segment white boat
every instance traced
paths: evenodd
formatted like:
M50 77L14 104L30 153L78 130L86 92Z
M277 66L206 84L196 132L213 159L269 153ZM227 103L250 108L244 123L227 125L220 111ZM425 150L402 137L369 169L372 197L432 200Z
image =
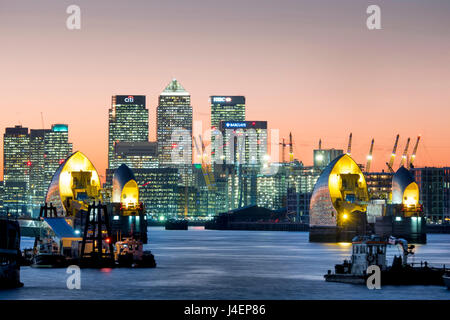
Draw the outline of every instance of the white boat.
M378 236L373 235L371 236L355 237L352 242L352 255L350 260L344 260L344 263L335 265L335 271L333 274L330 269L324 277L327 282L338 282L356 284L365 284L368 278L367 269L370 266L375 265L379 267L381 272L381 283L385 285L444 285L443 276L446 268L432 268L425 262L416 267L412 264L408 264L408 256L414 254L414 245L408 245L407 241L403 239L396 239L391 236L387 242ZM388 244L401 246L403 252L402 256L395 256L391 266L387 266L386 252Z

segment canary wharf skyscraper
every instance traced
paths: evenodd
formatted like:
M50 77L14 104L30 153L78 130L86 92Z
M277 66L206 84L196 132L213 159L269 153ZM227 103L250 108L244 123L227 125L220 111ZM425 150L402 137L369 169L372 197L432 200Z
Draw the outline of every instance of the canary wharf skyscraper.
M47 192L48 187L54 174L60 165L72 152L72 144L68 140L68 125L64 124L54 124L51 129L30 129L30 177L29 190L31 210L33 217L39 214L40 207L44 204L44 200Z
M115 144L118 142L148 142L148 110L146 107L146 97L141 95L117 95L112 97L112 105L109 111L109 127L108 150L108 168L113 169L117 169L121 164L115 155Z
M245 121L245 96L210 96L211 110L211 125L212 129L216 128L219 129L220 121Z
M163 92L159 95L159 104L157 108L157 137L159 158L161 166L168 166L176 164L192 164L192 109L190 95L181 85L176 79L173 79ZM175 149L180 152L180 156L176 158L172 158L172 151ZM175 139L171 140L174 134Z
M4 192L4 211L13 215L22 215L31 213L27 207L28 199L29 173L31 164L30 157L30 137L28 129L19 125L11 128L6 128L4 136L3 154Z
M54 124L51 129L33 129L29 130L21 126L17 126L13 128L6 128L4 136L4 211L14 215L23 215L28 214L36 216L39 214L40 207L44 204L46 192L54 173L62 162L72 153L72 144L68 142L68 126L64 124Z
M245 96L210 96L211 112L211 128L213 132L211 136L211 158L213 162L216 162L216 154L217 152L215 142L215 130L220 130L220 121L235 121L240 122L245 121Z

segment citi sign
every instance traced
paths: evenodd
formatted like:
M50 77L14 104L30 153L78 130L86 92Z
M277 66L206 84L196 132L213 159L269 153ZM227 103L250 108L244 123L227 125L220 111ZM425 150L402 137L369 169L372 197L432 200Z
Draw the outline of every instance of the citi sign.
M233 100L229 97L214 97L213 100L213 102L230 102Z
M131 103L129 102L134 102L134 97L133 96L129 96L125 98L124 101L124 102Z

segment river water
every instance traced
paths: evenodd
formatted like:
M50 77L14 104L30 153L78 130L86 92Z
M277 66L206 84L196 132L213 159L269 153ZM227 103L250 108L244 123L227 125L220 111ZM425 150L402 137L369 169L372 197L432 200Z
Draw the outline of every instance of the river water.
M321 244L308 242L308 233L302 232L224 231L205 230L201 227L192 227L187 231L168 231L158 227L150 227L149 232L149 244L145 246L154 253L158 268L150 269L81 269L81 290L69 290L66 285L67 275L65 269L37 269L29 267L21 267L21 278L24 288L0 291L0 299L201 299L446 299L450 299L450 290L437 286L409 286L405 287L385 286L380 290L370 290L363 286L324 282L323 275L337 263L350 256L351 245L347 244ZM428 238L428 244L416 246L415 263L426 259L433 265L450 265L450 235L430 234ZM388 251L389 261L400 252L398 248L391 246ZM32 247L32 239L22 239L22 247Z

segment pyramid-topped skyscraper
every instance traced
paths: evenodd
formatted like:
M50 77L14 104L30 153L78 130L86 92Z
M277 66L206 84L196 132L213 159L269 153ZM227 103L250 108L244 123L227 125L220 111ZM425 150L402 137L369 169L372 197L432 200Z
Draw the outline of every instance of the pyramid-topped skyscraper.
M173 79L166 87L162 93L161 94L161 95L166 96L172 96L176 95L177 96L189 96L189 94L183 87L176 79Z
M190 166L192 163L192 128L193 122L192 118L193 113L191 104L190 95L176 79L173 79L159 96L159 103L157 109L157 136L159 160L161 167L186 164Z

